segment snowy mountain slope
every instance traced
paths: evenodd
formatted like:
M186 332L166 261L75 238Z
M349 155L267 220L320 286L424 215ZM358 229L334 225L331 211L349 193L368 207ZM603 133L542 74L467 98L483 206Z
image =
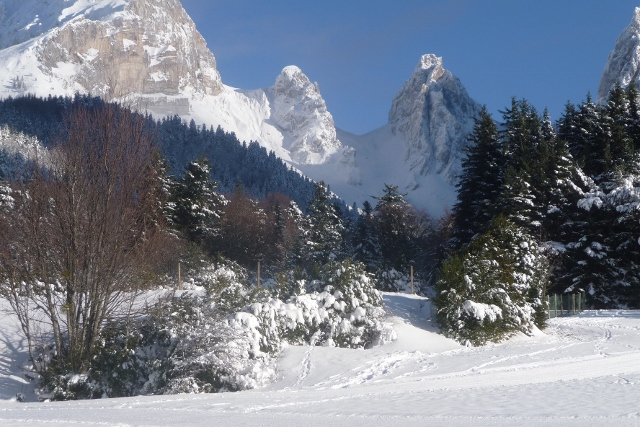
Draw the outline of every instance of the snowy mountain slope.
M397 185L402 192L407 193L407 200L414 206L425 209L428 213L437 218L442 215L445 209L452 206L456 199L456 191L454 185L442 175L437 173L422 174L419 170L411 170L411 164L417 162L423 162L424 158L422 154L411 155L410 145L402 135L394 134L391 125L388 124L364 135L357 136L344 131L338 130L338 135L341 141L356 150L356 162L364 184L359 186L349 185L332 185L332 190L347 200L356 200L360 202L367 200L375 205L375 201L370 198L381 196L385 184Z
M291 346L285 349L280 362L280 379L266 388L246 392L194 395L153 396L73 402L34 403L33 385L19 370L26 357L25 343L20 340L19 330L11 316L0 316L0 424L4 427L87 424L91 425L155 426L210 425L213 419L219 425L250 426L350 426L358 424L377 426L558 426L637 426L640 422L638 399L640 395L640 313L636 311L588 311L580 316L550 320L548 328L532 337L518 336L504 343L475 348L462 346L438 334L429 320L430 302L421 297L398 294L385 294L384 302L398 335L393 343L370 350ZM17 392L25 392L28 403L18 403L13 398Z
M455 200L454 184L466 138L479 107L468 95L458 80L442 67L442 59L432 55L423 56L413 73L393 101L387 125L366 135L356 136L337 130L318 87L296 66L286 66L270 88L242 90L224 85L216 67L216 60L178 0L1 0L0 9L0 68L7 71L0 76L0 97L17 96L30 93L40 96L90 93L162 116L179 114L183 119L235 132L240 140L255 140L310 178L327 182L332 190L348 202L362 202L381 192L384 183L393 184L410 193L410 201L438 216Z
M637 86L640 86L640 6L634 10L634 15L628 27L624 30L616 41L615 46L608 59L600 81L597 98L597 102L601 104L607 101L609 93L618 81L623 87L627 87L631 82L635 82Z

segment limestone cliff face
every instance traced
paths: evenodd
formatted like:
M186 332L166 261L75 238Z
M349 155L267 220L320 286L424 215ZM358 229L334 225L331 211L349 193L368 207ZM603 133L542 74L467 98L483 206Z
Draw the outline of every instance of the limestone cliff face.
M70 4L59 1L45 2L51 16L58 16L56 23L46 25L54 27L42 35L31 39L33 52L38 59L41 71L65 86L66 91L88 92L107 99L122 98L131 95L160 95L175 96L188 91L195 94L216 95L222 91L222 84L214 56L208 49L204 40L178 0L122 0L116 1L95 1L92 6L79 11L65 6ZM13 16L4 16L4 21L15 22L23 17L33 19L10 0L7 7L13 12ZM4 37L3 43L19 42L26 36L17 30ZM170 102L160 96L156 99L160 104ZM184 107L184 103L174 99L172 103ZM25 1L23 8L34 3ZM40 15L36 15L36 25Z

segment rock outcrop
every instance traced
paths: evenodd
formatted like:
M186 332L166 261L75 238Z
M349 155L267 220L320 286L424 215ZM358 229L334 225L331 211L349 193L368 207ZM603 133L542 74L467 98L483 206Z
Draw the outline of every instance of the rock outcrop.
M288 148L293 161L299 164L320 164L326 161L341 148L341 143L337 140L335 127L332 115L327 111L326 104L320 93L317 83L312 83L304 73L296 66L289 66L284 68L281 74L277 77L275 85L268 90L270 96L273 121L291 137L291 144Z

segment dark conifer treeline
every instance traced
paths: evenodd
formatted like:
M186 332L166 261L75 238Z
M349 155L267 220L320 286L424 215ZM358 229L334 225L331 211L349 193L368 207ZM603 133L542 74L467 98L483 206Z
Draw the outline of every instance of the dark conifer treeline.
M169 173L179 174L189 162L203 156L209 159L211 178L219 183L219 191L232 192L238 182L242 183L247 193L256 198L264 198L268 193L280 192L288 195L305 210L314 192L313 182L292 170L280 159L255 142L240 142L233 132L229 133L219 127L215 129L197 125L192 121L188 125L177 116L156 120L149 114L146 118L148 128L157 132L162 150L169 167ZM46 146L50 145L61 130L61 124L67 111L75 104L82 104L88 106L98 106L104 104L100 98L78 95L74 98L56 97L41 98L30 96L0 100L0 126L7 125L14 131L37 137Z

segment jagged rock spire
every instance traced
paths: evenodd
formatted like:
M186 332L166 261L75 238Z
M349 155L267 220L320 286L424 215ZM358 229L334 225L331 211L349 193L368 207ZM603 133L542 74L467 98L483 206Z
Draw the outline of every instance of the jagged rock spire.
M609 56L601 78L597 96L597 103L602 103L606 102L610 91L619 82L623 87L627 87L631 82L635 82L637 86L640 85L640 7L635 8L633 19L630 24L621 34L617 40L614 48Z

